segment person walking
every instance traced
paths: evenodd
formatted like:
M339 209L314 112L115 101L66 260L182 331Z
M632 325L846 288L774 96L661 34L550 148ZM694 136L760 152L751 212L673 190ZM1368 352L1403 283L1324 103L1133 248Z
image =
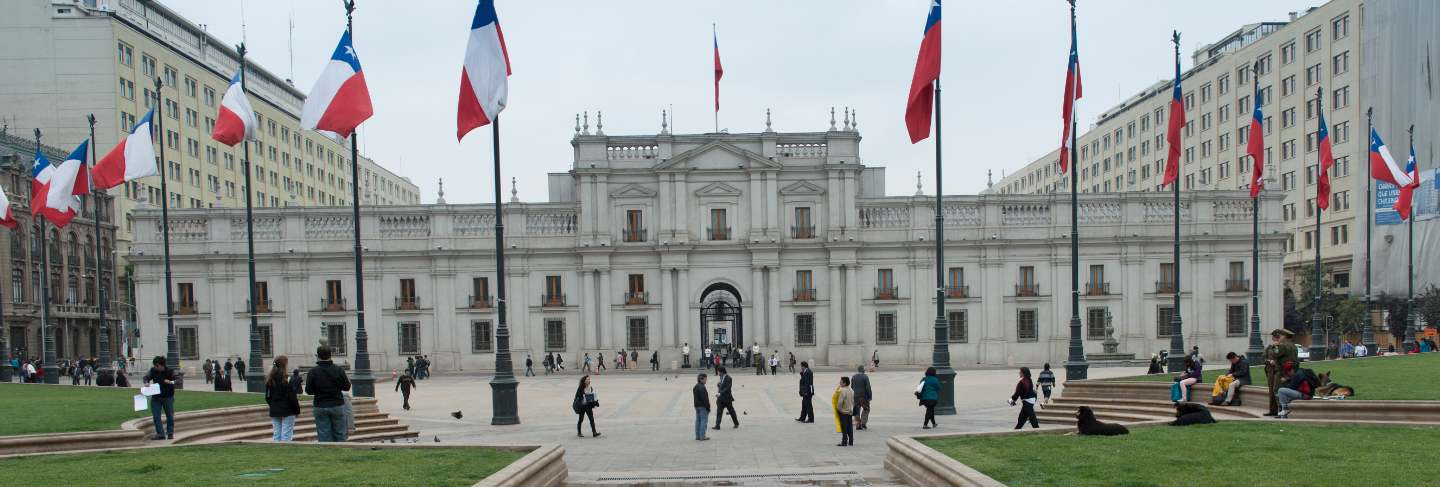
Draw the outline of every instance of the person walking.
M630 352L630 360L628 363L629 366L634 367L638 366L638 351L632 349Z
M727 370L723 365L716 369L720 377L717 387L718 391L716 412L717 416L716 423L713 429L717 430L721 429L721 424L725 413L728 412L732 420L733 428L738 428L739 424L738 417L733 406L734 399L732 392L733 382L732 378L728 375Z
M235 367L238 375L241 381L243 382L247 380L246 376L247 372L246 365L243 359L238 359L235 363Z
M562 354L555 354L555 364L560 371L564 371L565 367L563 365L563 358Z
M697 384L692 388L693 400L695 411L695 439L698 441L705 441L709 439L706 435L707 424L711 406L706 386L707 376L705 373L699 373L697 377Z
M708 346L703 349L702 355L702 359L704 363L704 368L710 369L712 363L711 359L712 355L712 349Z
M796 358L792 352L788 352L788 369L789 373L796 373Z
M878 349L875 349L872 353L871 361L874 368L878 370L879 362L880 362L878 354Z
M202 369L205 375L205 384L212 384L214 376L214 372L212 368L212 363L211 359L207 359L203 362Z
M577 436L583 438L581 427L588 416L592 433L592 437L598 437L602 435L596 430L593 411L599 404L597 397L591 385L591 375L582 375L579 382L572 404L573 411L578 415L577 424Z
M1045 363L1041 372L1039 373L1037 381L1041 388L1046 404L1050 403L1053 389L1056 382L1054 374L1049 363Z
M1033 428L1038 428L1038 420L1034 408L1036 401L1036 396L1031 376L1031 372L1028 367L1021 367L1019 372L1020 378L1009 401L1010 406L1016 405L1018 398L1022 408L1018 418L1017 424L1014 429L1019 430L1028 421Z
M868 429L868 416L870 412L870 405L872 397L872 391L868 375L864 372L864 366L857 366L857 373L849 379L849 383L854 395L854 402L853 415L856 429L860 430L864 430Z
M770 375L776 375L778 370L779 361L778 350L774 350L769 359Z
M231 379L234 366L233 362L227 358L224 364L223 369L224 374L227 380Z
M682 368L691 368L690 357L691 351L687 341L682 345Z
M348 436L348 426L344 410L345 404L343 392L350 390L351 384L343 369L333 363L331 349L327 346L319 346L316 352L317 362L308 372L305 385L306 392L313 397L312 408L316 430L317 442L345 442Z
M925 407L924 418L922 424L922 429L929 429L939 427L935 419L935 408L938 403L940 387L940 382L938 378L936 369L933 367L928 367L925 372L924 376L917 387L916 396L921 406Z
M525 376L535 376L535 373L533 371L533 360L530 354L527 355L525 362Z
M406 357L406 373L413 375L417 372L415 366L415 357Z
M583 364L581 372L588 375L592 371L591 366L591 362L592 360L589 353L585 353L583 360ZM601 358L601 366L603 369L603 351L600 356Z
M753 357L753 366L755 369L755 375L760 376L765 375L766 371L766 362L764 359L763 355L757 354Z
M652 351L652 357L650 358L650 362L652 367L652 371L660 371L658 355L658 350L656 351Z
M809 368L808 362L802 361L800 364L799 394L802 398L801 413L797 421L804 423L814 423L814 414L812 402L812 398L815 393L813 382L813 374ZM793 352L791 355L793 361Z
M300 406L297 395L287 380L288 357L281 355L274 359L271 370L266 377L265 399L268 406L272 425L272 440L276 442L292 442L295 423L300 412Z
M155 440L168 439L174 440L174 389L176 377L173 371L167 367L165 356L157 356L152 361L152 367L142 379L144 385L159 384L160 393L150 396L150 408L152 415L152 422L157 433L151 438ZM161 424L161 416L162 410L166 419L165 423Z
M402 406L404 410L410 410L409 400L412 389L419 388L413 377L408 373L398 377L396 384L396 390L402 393Z
M853 446L853 438L854 426L852 422L852 413L855 407L855 392L850 388L851 383L850 378L841 376L838 386L832 398L832 402L837 419L837 425L841 434L841 442L837 446L843 447L848 446Z
M1276 393L1285 380L1288 372L1293 370L1297 361L1297 353L1296 348L1290 341L1294 333L1286 329L1281 328L1271 331L1272 343L1265 348L1262 355L1269 393L1269 399L1268 410L1265 416L1276 416L1279 411L1279 405Z

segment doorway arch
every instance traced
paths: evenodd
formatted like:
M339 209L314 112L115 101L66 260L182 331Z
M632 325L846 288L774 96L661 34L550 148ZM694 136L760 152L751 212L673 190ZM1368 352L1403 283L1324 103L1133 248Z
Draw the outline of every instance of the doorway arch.
M742 347L745 339L743 319L742 296L734 286L725 282L715 282L706 287L700 298L700 336L705 347L711 348L714 353L727 358L732 351L737 351L737 347Z

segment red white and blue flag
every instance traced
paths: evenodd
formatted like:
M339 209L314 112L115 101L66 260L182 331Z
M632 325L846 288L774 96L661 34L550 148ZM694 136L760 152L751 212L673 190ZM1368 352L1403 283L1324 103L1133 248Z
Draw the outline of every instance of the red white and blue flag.
M3 189L0 189L0 226L7 227L13 229L17 228L18 223L14 218L11 205Z
M1253 166L1252 170L1250 194L1252 198L1257 198L1264 184L1263 176L1265 151L1263 133L1262 93L1258 81L1255 85L1253 100L1254 104L1252 118L1248 132L1247 153L1251 158Z
M1413 178L1399 167L1376 131L1372 127L1370 135L1370 142L1369 157L1371 169L1371 177L1379 181L1384 181L1401 188L1405 187L1411 184Z
M932 0L925 24L924 34L918 55L906 106L905 117L906 126L912 143L916 143L929 137L931 120L933 112L934 84L938 79L941 69L941 0Z
M212 135L213 139L226 145L233 146L249 138L254 131L257 123L253 110L244 92L242 80L243 71L238 71L233 77L223 96Z
M37 151L35 164L32 170L32 195L31 200L32 216L42 216L58 227L64 227L81 211L81 201L77 196L88 192L87 178L83 174L87 157L89 140L81 143L60 166L52 166L49 160Z
M159 174L152 134L152 117L155 110L151 109L133 128L131 132L93 166L91 182L96 189L108 189L132 180Z
M1071 24L1071 44L1067 69L1065 91L1062 109L1062 117L1064 124L1060 154L1060 170L1062 174L1068 172L1072 135L1075 124L1075 102L1082 97L1082 88L1075 20L1072 15Z
M718 113L720 106L720 93L719 88L724 72L718 47L718 34L712 31L712 37L714 48L713 64L714 76L715 111Z
M1414 191L1420 186L1417 160L1412 142L1409 152L1409 156L1405 170L1411 179L1410 184L1400 187L1399 196L1393 208L1395 209L1403 220L1408 220L1411 216Z
M1175 77L1173 82L1172 99L1170 103L1171 112L1169 119L1166 137L1167 149L1167 156L1162 186L1177 182L1178 177L1181 149L1181 129L1186 125L1184 102L1182 96L1180 63L1177 58L1175 65Z
M508 76L512 73L506 47L493 0L480 0L473 19L463 66L459 98L457 139L462 139L471 130L487 125L493 121L506 106L508 90Z
M305 101L302 111L301 122L303 128L332 132L342 137L349 137L358 125L374 114L364 74L352 43L348 29L342 36L328 63L320 75Z
M1319 165L1317 177L1317 196L1316 203L1320 210L1328 209L1331 192L1331 186L1329 176L1330 170L1335 165L1331 140L1328 135L1328 126L1322 109L1319 114L1319 127L1316 135L1319 157Z

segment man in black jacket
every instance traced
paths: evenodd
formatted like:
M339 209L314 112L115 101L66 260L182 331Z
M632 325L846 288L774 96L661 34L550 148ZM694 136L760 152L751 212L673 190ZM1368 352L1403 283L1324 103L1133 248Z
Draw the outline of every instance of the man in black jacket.
M870 410L870 402L872 398L872 392L869 380L867 374L865 374L863 365L857 367L857 373L851 377L851 385L854 395L854 409L852 414L855 424L855 429L864 430L868 428L868 417Z
M796 420L803 423L814 423L814 412L811 400L814 394L813 378L813 374L806 361L802 361L800 374L799 391L802 401L801 417Z
M1241 403L1237 394L1241 385L1251 385L1250 370L1250 366L1245 357L1233 352L1228 352L1227 357L1231 364L1228 374L1234 379L1229 386L1224 396L1224 400L1222 404L1226 406L1239 406Z
M706 386L707 375L701 372L698 376L697 383L693 389L693 400L696 414L695 425L696 441L705 441L709 439L705 434L711 405L708 396L708 392Z
M235 363L235 367L238 374L242 382L248 381L246 376L247 372L246 365L243 359L238 359Z
M317 348L317 364L309 370L306 380L306 390L313 398L313 411L316 427L317 442L345 442L348 435L348 426L344 411L345 401L342 392L350 390L351 384L343 369L335 365L331 359L331 349L325 345Z
M725 367L721 366L716 369L720 377L718 385L717 407L716 410L717 415L716 424L712 429L719 430L725 413L728 411L733 423L733 428L739 428L738 417L733 406L733 401L732 388L733 382Z
M156 356L152 362L153 366L142 379L145 385L159 384L160 393L150 396L150 407L152 414L152 421L157 434L151 439L174 439L174 390L176 378L173 370L167 368L165 356ZM162 410L167 422L162 425L160 420Z

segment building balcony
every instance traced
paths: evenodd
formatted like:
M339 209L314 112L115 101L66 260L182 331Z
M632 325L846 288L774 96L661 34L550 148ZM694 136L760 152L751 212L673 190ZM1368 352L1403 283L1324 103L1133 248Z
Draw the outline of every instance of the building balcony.
M49 260L50 264L58 266L63 264L63 260L61 255L57 253L51 252L53 253L49 253Z
M269 313L273 312L272 301L268 299L264 299L262 300L258 300L255 306L255 313ZM246 302L246 309L249 309L250 302L248 299Z
M792 300L799 302L812 302L816 300L816 291L812 288L806 289L798 288L792 290Z
M968 285L960 285L958 286L953 285L945 287L945 296L948 298L962 299L971 297Z
M194 315L198 313L198 301L192 300L188 301L183 301L172 303L172 307L174 315Z
M624 303L627 305L643 305L648 304L648 293L643 291L632 291L630 292L626 292L624 298Z
M1032 283L1028 284L1017 284L1015 287L1015 296L1020 297L1036 297L1040 295L1038 283Z
M1174 282L1168 281L1156 281L1155 292L1158 294L1174 294L1176 291L1176 286Z
M541 305L545 307L562 307L566 305L566 299L565 294L561 293L562 294L544 293L541 298Z
M85 268L90 269L95 268L96 264L96 260L94 256L87 255L84 259Z
M414 310L419 309L420 303L420 298L417 296L403 296L395 298L395 309L404 310Z
M487 309L492 307L492 297L488 295L482 296L469 295L467 300L470 309Z
M622 230L622 236L623 242L646 242L646 229L642 228L627 228Z
M731 239L731 227L714 227L710 228L707 228L707 232L708 240L715 241L725 241Z
M347 310L347 306L345 298L338 297L336 298L320 298L321 311L332 312Z
M793 239L811 239L816 238L815 229L815 225L796 225L791 227L791 234Z
M898 287L892 286L888 287L878 287L874 288L874 299L881 300L892 300L899 299Z
M1086 284L1084 289L1087 296L1102 296L1111 294L1110 283L1106 282L1091 282Z
M1246 292L1250 291L1250 281L1247 279L1226 279L1225 284L1225 290L1228 292Z

